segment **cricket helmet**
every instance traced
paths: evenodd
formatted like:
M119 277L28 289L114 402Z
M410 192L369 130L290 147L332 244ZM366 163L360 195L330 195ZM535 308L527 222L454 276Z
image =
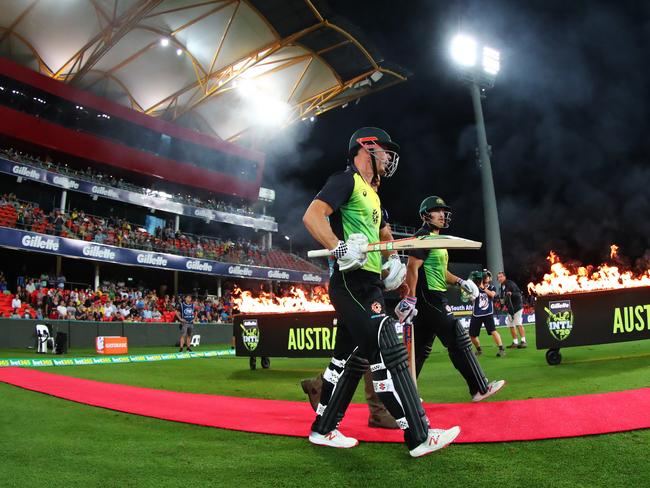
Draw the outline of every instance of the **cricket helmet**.
M385 164L385 174L380 176L388 178L394 174L397 168L399 161L399 156L398 152L400 148L398 144L393 141L387 132L379 128L373 127L363 127L354 132L349 141L348 154L351 161L354 158L361 147L365 149L370 153L373 164L373 169L376 174L376 152L383 151L388 156L388 160Z
M441 228L448 228L451 222L451 207L447 205L441 197L433 195L426 198L420 204L419 214L423 221L431 225L435 225L430 220L429 212L438 209L444 209L444 222Z

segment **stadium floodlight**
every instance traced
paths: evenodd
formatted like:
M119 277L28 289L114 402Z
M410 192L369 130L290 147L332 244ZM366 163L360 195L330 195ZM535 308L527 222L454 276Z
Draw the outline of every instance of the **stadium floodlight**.
M255 80L242 78L236 87L238 92L246 104L246 114L252 117L254 123L268 127L281 126L287 119L291 109L289 104L268 94L268 90L261 90L258 84Z
M167 37L164 37L160 39L160 44L162 47L166 47L168 46L170 41L169 40Z
M250 99L258 95L258 90L256 85L254 81L249 79L242 78L237 82L233 82L233 87L237 88L237 89L243 98Z
M468 35L458 34L451 42L451 57L457 66L461 80L469 86L475 115L479 154L482 188L485 227L486 231L486 250L488 267L494 274L504 269L498 213L490 157L490 148L488 144L481 102L486 90L494 85L495 79L501 68L499 51L484 45Z
M458 64L462 66L471 67L475 66L477 55L477 42L472 38L465 35L459 34L452 40L451 47L451 55L453 60Z
M181 56L183 54L183 50L180 48L179 47L176 51L176 55L179 56Z
M284 235L285 240L289 241L289 251L291 255L292 253L292 240L290 236Z
M500 54L497 50L484 46L483 51L482 63L483 69L487 74L495 76L499 72L500 68Z

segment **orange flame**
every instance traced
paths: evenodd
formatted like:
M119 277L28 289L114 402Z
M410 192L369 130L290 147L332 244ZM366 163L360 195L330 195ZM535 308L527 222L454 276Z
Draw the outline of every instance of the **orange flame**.
M561 294L581 292L650 286L650 268L637 275L631 271L621 271L618 266L605 264L597 266L589 265L585 266L564 264L553 250L547 258L550 264L550 273L545 274L542 281L538 283L531 282L527 286L529 293L539 295ZM610 248L610 259L618 258L618 246L614 244Z
M235 287L232 294L233 303L238 308L241 313L277 313L308 312L327 311L334 310L332 306L326 289L318 286L314 287L311 293L298 286L292 286L289 291L288 296L278 296L270 293L260 292L255 297L251 291L243 291L239 287Z

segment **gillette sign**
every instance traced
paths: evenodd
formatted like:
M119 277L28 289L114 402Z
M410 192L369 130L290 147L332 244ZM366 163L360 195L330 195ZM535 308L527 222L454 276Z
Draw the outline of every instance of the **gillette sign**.
M43 250L54 251L59 251L59 243L57 238L47 237L43 237L39 235L26 235L21 238L21 243L23 247Z
M302 281L306 282L315 283L321 283L323 280L323 276L314 274L308 273L302 275Z
M329 275L294 270L228 263L213 260L192 258L171 254L142 251L74 239L53 236L0 227L0 247L43 253L94 261L183 272L199 273L217 276L264 280L273 280L297 283L320 284L327 282Z
M30 168L25 166L15 165L12 169L12 173L27 178L36 180L40 180L41 175L39 171Z
M241 266L237 265L238 266L229 266L228 270L228 274L241 276L250 277L253 275L253 270L248 267Z

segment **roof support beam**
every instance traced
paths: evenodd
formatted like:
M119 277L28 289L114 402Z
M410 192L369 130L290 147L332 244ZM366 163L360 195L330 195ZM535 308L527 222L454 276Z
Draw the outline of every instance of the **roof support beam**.
M0 43L2 43L13 31L20 23L39 2L41 0L34 0L31 4L26 7L19 15L9 27L7 27L0 37Z
M86 48L81 51L80 56L83 56L86 49L95 44L95 48L81 68L70 77L70 82L78 84L85 74L92 69L97 62L118 42L136 26L142 19L162 2L162 0L147 0L135 4L124 12L115 22L108 25L107 27L85 46Z

